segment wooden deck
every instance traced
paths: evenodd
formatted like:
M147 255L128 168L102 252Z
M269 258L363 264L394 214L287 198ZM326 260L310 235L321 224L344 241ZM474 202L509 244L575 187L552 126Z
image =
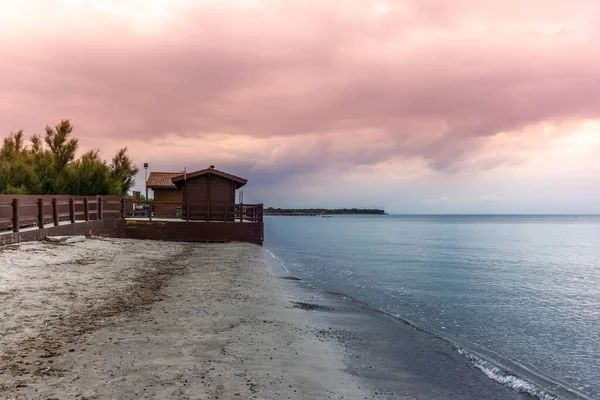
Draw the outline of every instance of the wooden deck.
M247 242L262 245L263 241L264 227L263 223L251 222L253 223L225 222L214 221L208 222L204 221L166 220L151 220L127 219L127 238L172 241L205 242Z
M127 223L127 236L132 238L174 241L213 242L248 242L262 245L264 232L263 215L263 204L234 204L223 202L187 202L187 204L170 202L140 202L134 203L129 201L125 203Z
M194 211L194 204L189 203L185 217L181 211L181 205L173 208L167 215L156 215L153 209L157 202L133 203L131 199L116 197L48 196L20 196L0 195L0 245L30 240L40 240L46 236L79 234L84 235L92 235L103 234L108 236L171 241L228 242L246 242L262 244L264 231L262 204L195 204L201 208L203 219L198 219Z

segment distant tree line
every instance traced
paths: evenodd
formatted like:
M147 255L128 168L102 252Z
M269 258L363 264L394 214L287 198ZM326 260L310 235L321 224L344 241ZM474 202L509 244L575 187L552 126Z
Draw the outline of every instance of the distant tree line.
M289 209L268 207L264 211L265 214L333 214L368 214L381 215L385 214L385 211L380 209L364 209L354 208L332 209L315 208L305 209Z
M139 170L127 155L127 148L120 149L110 163L101 159L99 155L99 149L89 150L78 158L75 156L79 146L79 140L71 136L73 128L69 120L64 120L54 127L47 126L43 136L38 134L31 136L27 144L22 130L11 134L3 140L0 150L0 194L55 194L78 195L126 195L135 183L134 177Z

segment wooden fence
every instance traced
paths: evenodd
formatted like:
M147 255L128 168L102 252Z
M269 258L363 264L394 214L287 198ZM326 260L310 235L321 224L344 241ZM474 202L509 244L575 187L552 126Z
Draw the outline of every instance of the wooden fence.
M7 231L18 233L21 229L30 228L37 228L41 229L51 226L57 226L69 223L75 223L79 221L90 221L102 219L110 219L125 218L124 198L114 196L100 197L70 196L32 196L0 195L0 232Z

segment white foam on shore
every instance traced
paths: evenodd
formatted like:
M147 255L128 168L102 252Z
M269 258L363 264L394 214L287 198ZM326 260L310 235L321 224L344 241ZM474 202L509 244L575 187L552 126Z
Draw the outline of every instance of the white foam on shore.
M286 265L284 261L279 258L273 253L270 250L266 249L265 250L269 255L272 259L276 261L278 265L279 266L283 269L284 269L288 276L290 275L290 272Z
M516 376L506 372L500 368L487 361L482 359L475 355L458 347L457 351L468 359L471 364L485 374L489 378L510 388L518 392L525 393L541 400L560 400L560 398L546 391L534 384L524 380Z

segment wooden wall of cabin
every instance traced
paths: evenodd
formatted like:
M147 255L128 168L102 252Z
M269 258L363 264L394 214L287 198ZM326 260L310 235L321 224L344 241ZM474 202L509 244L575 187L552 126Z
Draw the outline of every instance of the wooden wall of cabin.
M183 216L186 217L187 211L188 198L189 196L190 214L190 219L195 220L207 220L207 212L209 216L208 220L215 221L233 221L233 208L232 206L235 202L235 182L217 175L211 174L207 174L187 179L185 183L188 189L183 191L184 211Z
M183 198L183 189L154 189L154 201L153 208L154 216L158 218L163 217L175 217L176 215L177 208L182 206ZM177 204L160 204L161 202L175 203Z

